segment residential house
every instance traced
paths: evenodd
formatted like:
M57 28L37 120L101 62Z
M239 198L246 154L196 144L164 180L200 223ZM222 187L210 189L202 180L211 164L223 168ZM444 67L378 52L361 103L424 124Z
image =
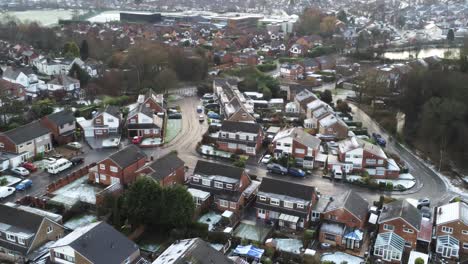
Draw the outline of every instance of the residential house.
M421 230L421 226L422 216L419 210L413 205L406 200L398 200L384 205L378 221L379 227L379 233L391 232L395 233L400 237L404 239L404 243L405 251L410 251L416 249L418 241L418 235Z
M26 95L25 91L25 87L23 85L9 81L4 79L0 79L0 89L2 93L11 98L22 100L24 100L25 95Z
M393 232L384 232L378 234L374 246L374 256L379 258L386 263L401 263L402 258L405 245L405 240L397 234Z
M233 55L233 62L238 65L242 65L255 66L259 63L259 59L257 54L255 53L257 52L251 52L247 53L237 53Z
M442 257L448 259L457 260L462 262L468 260L468 205L463 202L454 202L437 207L435 211L435 231L434 235L436 238L436 253Z
M184 264L188 263L207 264L233 264L234 262L219 251L218 251L209 244L200 238L191 238L193 239L178 240L175 242L160 255L152 264Z
M53 142L60 145L65 144L71 142L75 140L76 122L75 118L72 112L67 110L63 110L43 117L40 121L43 126L47 127L52 134L52 138Z
M74 63L81 67L84 63L80 58L68 59L63 58L49 59L41 56L32 60L32 65L36 67L39 73L51 76L62 74L68 74Z
M317 57L316 60L319 64L320 66L320 70L324 71L325 70L331 70L335 69L336 65L336 59L332 56L319 56L321 57Z
M12 83L19 84L26 88L29 87L30 82L29 81L29 77L19 69L14 69L13 67L9 66L3 71L2 79L3 79Z
M131 138L138 136L145 138L160 138L163 134L163 130L164 120L166 116L166 111L163 107L164 103L163 95L154 93L154 91L150 89L145 95L139 95L137 102L137 106L129 112L126 122L126 126L128 131L128 137Z
M322 37L318 35L307 35L309 36L304 36L296 40L296 44L298 44L306 47L310 49L318 45L321 45L322 43Z
M255 122L255 118L252 116L254 112L254 104L253 100L245 96L239 90L237 86L237 81L233 79L214 79L213 82L213 90L219 100L220 107L221 113L224 114L226 119L230 121L245 122Z
M317 199L316 192L314 187L301 184L289 181L285 181L274 178L264 177L259 187L255 204L257 218L267 221L272 221L276 223L281 227L289 228L294 230L308 227L311 215L312 208Z
M69 76L66 74L59 74L53 79L47 83L47 89L49 92L64 91L69 94L73 95L78 96L78 95L80 91L80 81L74 78Z
M195 189L204 191L210 193L212 200L212 206L219 211L223 211L227 210L232 211L237 214L239 214L248 200L252 199L256 189L246 171L242 168L199 160L189 181L189 187Z
M65 263L90 264L113 263L125 264L130 263L137 263L141 259L139 246L129 239L124 235L105 222L94 222L76 229L72 232L59 240L52 245L50 249L50 261L53 263Z
M308 51L307 47L299 44L294 44L289 48L289 52L291 56L297 57L305 55Z
M271 150L277 158L278 157L283 155L287 155L295 158L296 163L301 164L306 168L314 168L314 160L318 153L320 148L321 140L316 137L309 134L301 127L295 127L288 129L284 130L277 133L272 142L271 146Z
M171 152L170 153L151 162L141 168L137 171L137 175L146 175L152 178L156 181L162 186L170 186L176 184L184 184L185 180L185 169L184 162L177 155L177 153Z
M34 157L39 154L43 154L48 152L53 149L51 133L49 130L38 121L33 121L33 122L2 133L0 133L0 151L18 154L21 154L23 161Z
M332 108L328 105L320 100L315 100L313 101L307 105L307 113L306 115L308 118L304 120L304 127L311 129L312 133L316 134L317 132L318 134L318 129L320 124L319 121L329 115L333 115L334 114ZM315 110L311 110L310 106L313 105L317 104L318 102L320 105L319 107L314 109ZM309 115L310 112L310 117Z
M0 205L0 262L15 263L27 263L30 259L30 257L34 251L47 243L58 239L64 235L64 227L47 217L35 213L1 204Z
M256 155L262 146L263 138L264 133L260 125L256 123L238 122L223 120L216 142L219 149L230 152L235 153L243 153L251 155Z
M115 136L120 137L120 133L121 115L119 107L107 105L104 109L99 110L93 117L91 120L87 120L81 117L76 119L78 123L82 129L85 137L105 138L111 136Z
M329 198L328 201L325 201L326 205L321 212L314 211L314 213L320 213L321 215L322 223L319 235L319 241L322 243L328 243L337 247L349 249L359 249L362 245L364 241L364 236L365 232L364 228L367 220L369 205L370 204L358 194L351 190L348 191Z
M307 109L307 105L311 102L319 99L317 97L314 93L307 89L305 89L295 94L294 100L300 107L301 110L299 111L303 114L305 114Z
M319 120L318 131L317 136L322 139L325 140L339 140L344 139L348 137L348 126L338 117L334 114L330 115L328 115L323 118Z
M310 74L312 74L318 71L320 71L320 65L318 61L312 58L305 58L302 64L304 68L304 73L305 75Z
M287 91L287 100L290 101L294 101L297 94L303 91L303 90L307 90L308 92L312 92L313 87L307 85L295 84L291 84L287 86L286 86L285 90Z
M98 183L105 185L111 185L117 183L127 185L135 181L138 175L136 172L146 164L147 155L138 147L134 145L128 145L128 146L116 152L98 163L95 167L90 169L89 180Z
M291 80L295 80L302 79L304 76L304 68L302 65L294 63L284 63L280 65L280 77L285 78Z

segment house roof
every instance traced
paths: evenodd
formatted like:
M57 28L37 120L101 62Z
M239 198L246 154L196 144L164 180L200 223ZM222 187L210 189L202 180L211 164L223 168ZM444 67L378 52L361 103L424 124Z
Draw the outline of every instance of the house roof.
M46 117L60 127L61 124L62 125L75 122L75 118L72 112L71 111L63 110L62 111L54 113L51 114Z
M221 127L221 131L226 131L234 133L239 132L243 132L247 133L258 134L261 128L259 124L255 123L241 122L239 122L224 120Z
M101 112L99 113L104 113L104 112L109 114L113 116L118 118L120 115L120 108L116 106L108 105L103 109L99 111Z
M184 161L181 160L177 155L177 153L171 152L170 153L152 162L146 166L145 167L149 168L153 171L149 175L153 178L157 180L161 180L168 176L170 174L177 169L184 166Z
M325 212L327 212L342 208L345 209L361 220L364 221L367 215L368 209L370 204L358 194L350 189L349 191L339 194L330 199L330 201L326 207Z
M70 246L81 255L93 263L124 263L127 258L131 256L134 252L138 250L138 246L121 233L105 222L96 222L83 227L78 228L71 233L56 242L52 247L53 248L64 246Z
M461 221L467 225L468 225L468 205L464 203L460 202L454 202L456 203L451 203L438 207L436 213L436 225L447 223L455 221Z
M273 178L268 177L264 177L261 183L259 188L259 192L271 193L276 194L285 195L287 196L299 198L306 201L310 201L312 198L312 196L315 192L315 187L311 186L304 185L289 181L285 181Z
M12 80L16 80L17 78L21 73L21 71L16 69L12 69L14 68L10 66L8 68L7 66L3 73L3 78L11 79Z
M209 162L201 160L198 160L198 161L195 168L193 173L195 174L202 175L217 175L235 179L239 180L241 177L245 169L227 165L216 163Z
M68 85L79 83L79 80L76 79L65 74L61 74L59 75L53 79L49 82L47 83L61 85L66 86L70 86Z
M110 159L116 163L120 168L125 168L133 164L139 160L146 157L146 154L138 147L134 145L128 145L128 146L109 156L109 160Z
M419 231L421 223L422 216L419 210L414 206L406 200L398 200L391 203L384 205L379 219L378 223L381 224L394 219L400 218L404 220L409 224Z
M315 149L319 147L321 142L321 140L316 137L305 132L303 128L299 127L295 127L282 131L281 131L277 134L273 140L274 142L283 138L290 137L291 137L296 141L304 145L313 149Z
M34 121L30 123L16 128L8 131L4 132L4 136L5 135L16 144L20 144L34 139L36 138L50 133L48 129L41 125L39 121Z
M199 238L195 238L191 239L187 239L178 241L174 243L161 254L152 264L184 264L188 263L207 264L230 264L234 262L220 252L216 250L212 247L206 242Z

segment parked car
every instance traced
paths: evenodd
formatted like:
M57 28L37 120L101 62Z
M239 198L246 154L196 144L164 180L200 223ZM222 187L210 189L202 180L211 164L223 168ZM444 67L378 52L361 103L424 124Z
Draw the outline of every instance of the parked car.
M204 115L199 115L199 121L200 123L204 122L205 118Z
M173 114L169 114L168 117L170 119L181 119L182 117L183 116L179 113L171 113Z
M380 134L376 133L372 133L372 136L373 138L379 146L384 147L386 146L386 142L385 140Z
M202 112L203 114L204 108L204 107L200 105L198 106L197 107L197 113L201 114Z
M84 158L82 157L74 157L70 159L70 162L72 162L72 165L75 165L73 166L81 164L84 162Z
M78 142L71 142L67 144L66 147L74 150L80 150L82 148L82 144Z
M28 170L22 167L17 167L10 170L12 171L12 172L18 175L23 176L27 176L31 173Z
M288 169L278 164L274 163L271 163L267 165L267 169L269 172L278 174L285 175L288 173Z
M11 195L15 192L15 188L11 187L1 186L0 189L0 199L5 198Z
M30 172L34 172L38 170L36 169L38 169L36 165L31 162L25 162L21 164L21 168L22 167L30 171Z
M422 208L424 206L430 207L430 199L426 197L427 198L422 198L418 200L417 208L418 206L418 208Z
M214 94L209 93L205 93L207 94L204 94L202 98L203 100L207 100L214 99Z
M261 161L263 164L267 164L272 160L272 156L270 154L266 154L262 159Z
M32 185L32 181L29 179L27 179L22 181L16 186L16 190L19 191L23 191L31 187Z
M295 168L292 167L288 169L288 173L292 176L297 177L305 177L306 173L302 170L297 168Z
M134 136L132 139L132 143L135 144L140 144L143 138L142 136Z
M220 119L220 115L214 112L210 111L211 112L208 112L207 116L212 119Z
M422 206L420 210L422 216L426 218L430 219L432 215L432 209L431 211L430 207L426 206Z

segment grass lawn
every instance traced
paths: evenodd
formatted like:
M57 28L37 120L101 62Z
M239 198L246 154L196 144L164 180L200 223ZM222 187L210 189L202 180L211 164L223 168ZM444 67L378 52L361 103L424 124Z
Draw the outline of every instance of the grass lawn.
M167 143L173 140L178 134L181 130L182 126L182 120L180 119L168 119L166 125L165 138L164 142Z

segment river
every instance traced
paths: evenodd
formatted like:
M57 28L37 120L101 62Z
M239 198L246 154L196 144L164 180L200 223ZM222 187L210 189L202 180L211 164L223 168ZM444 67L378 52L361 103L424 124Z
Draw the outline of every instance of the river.
M425 58L435 56L442 58L455 59L459 57L460 50L457 48L424 48L419 51L418 58ZM416 56L416 51L412 50L413 51L399 51L385 52L383 56L384 57L388 59L397 60L406 60L417 57ZM450 51L450 54L446 53ZM449 55L448 57L445 55Z

